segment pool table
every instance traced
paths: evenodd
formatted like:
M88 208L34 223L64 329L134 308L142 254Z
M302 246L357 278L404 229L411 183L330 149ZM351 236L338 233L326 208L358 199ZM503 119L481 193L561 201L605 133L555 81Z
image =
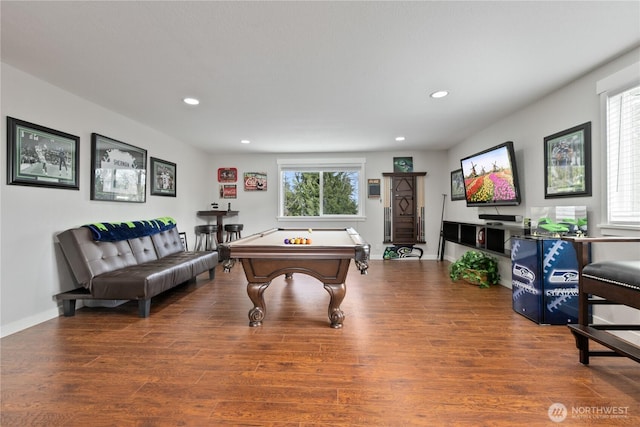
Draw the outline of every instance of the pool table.
M237 259L241 262L248 282L247 289L248 295L255 306L249 311L249 326L260 326L267 312L263 295L273 279L283 274L290 278L293 273L303 273L316 278L322 282L330 297L328 312L331 328L342 328L344 314L339 307L346 294L345 278L346 278L352 257L362 275L367 273L370 247L353 228L329 229L275 228L234 241L225 243L219 245L220 258L223 263L224 271L229 272ZM295 238L307 239L307 243L284 243Z

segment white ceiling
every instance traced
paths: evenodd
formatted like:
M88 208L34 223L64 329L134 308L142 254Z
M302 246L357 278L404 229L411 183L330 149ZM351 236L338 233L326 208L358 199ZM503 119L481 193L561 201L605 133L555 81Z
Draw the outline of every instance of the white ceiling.
M640 44L640 2L587 1L519 2L504 1L344 2L279 2L149 1L18 2L1 1L1 61L176 138L212 152L281 153L446 149L508 114L553 91L594 68ZM452 92L446 99L434 100L427 95L442 88ZM201 99L199 107L188 107L181 102L186 95ZM402 144L393 140L400 134L407 138ZM240 145L240 139L249 139L252 144Z

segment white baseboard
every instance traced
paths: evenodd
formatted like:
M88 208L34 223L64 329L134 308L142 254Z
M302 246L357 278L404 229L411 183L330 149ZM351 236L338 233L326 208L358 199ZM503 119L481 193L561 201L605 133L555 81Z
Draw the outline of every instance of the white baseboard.
M0 333L0 337L4 337L26 329L57 317L60 315L60 311L58 307L56 307L29 317L20 320L15 322L10 323L2 327Z

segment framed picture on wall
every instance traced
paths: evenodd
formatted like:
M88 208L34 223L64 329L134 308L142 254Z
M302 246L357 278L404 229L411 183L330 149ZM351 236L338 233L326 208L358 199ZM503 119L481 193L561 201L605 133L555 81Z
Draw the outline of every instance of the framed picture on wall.
M97 134L93 132L91 159L92 164L91 185L91 200L145 203L146 199L146 172L147 150Z
M368 198L374 199L375 198L380 198L381 194L381 188L380 179L368 179L367 184L368 182Z
M11 185L39 186L44 187L79 190L79 165L80 137L11 117L7 117L7 183Z
M545 199L565 197L580 197L591 196L591 122L587 122L544 138L544 159Z
M244 191L267 191L267 174L264 172L244 172Z
M408 172L413 172L413 157L393 157L393 171L397 173Z
M232 168L218 168L218 182L223 183L231 183L236 182L238 177L238 173L237 168L236 168L230 167Z
M221 184L219 187L219 192L220 198L225 199L236 199L237 197L237 185L235 184Z
M458 169L451 172L451 201L461 200L465 200L464 178L462 169Z
M176 177L177 167L175 163L170 162L152 157L150 159L150 173L151 177L150 188L150 194L152 195L176 197Z

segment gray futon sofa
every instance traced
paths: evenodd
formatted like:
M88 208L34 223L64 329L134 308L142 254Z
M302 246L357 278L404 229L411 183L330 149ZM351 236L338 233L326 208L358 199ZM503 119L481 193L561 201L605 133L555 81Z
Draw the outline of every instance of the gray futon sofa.
M158 220L142 221L135 221L136 226L143 224L141 231L121 239L118 233L108 236L106 241L95 238L108 234L100 222L101 230L91 225L65 230L57 236L63 253L80 288L56 295L57 300L62 300L64 315L72 317L75 313L76 299L137 300L139 317L149 317L151 298L182 283L193 280L200 274L208 271L211 281L215 276L215 268L218 263L218 251L188 252L184 250L177 228L170 218L163 218ZM122 228L132 228L133 222L118 225Z

